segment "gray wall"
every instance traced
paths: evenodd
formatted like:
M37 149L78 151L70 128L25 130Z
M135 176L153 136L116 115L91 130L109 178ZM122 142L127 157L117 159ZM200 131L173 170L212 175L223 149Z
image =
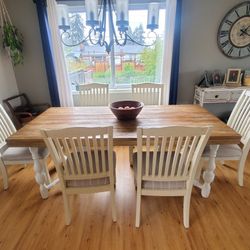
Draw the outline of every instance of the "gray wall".
M194 84L200 79L200 75L206 70L212 71L216 69L223 71L230 67L241 68L250 68L250 58L238 60L227 59L218 49L216 40L217 30L221 20L229 9L240 2L239 0L183 0L182 32L181 39L180 72L178 99L178 103L192 103L193 99ZM25 64L15 68L17 83L20 92L26 92L34 102L44 102L50 100L42 49L36 10L35 5L32 0L24 0L20 1L12 0L8 0L6 3L12 18L15 24L24 35L25 43L24 51L25 59Z
M11 62L9 57L6 51L0 45L0 103L2 103L2 100L11 96L18 94L18 89L16 81L15 76ZM2 44L2 41L0 36L0 44Z
M49 92L48 87L47 78L45 68L41 41L39 28L37 15L36 11L36 7L32 0L23 0L19 1L15 0L9 0L5 1L8 10L14 23L22 34L24 38L24 64L19 66L15 67L15 71L17 82L18 87L20 92L25 92L29 97L33 103L50 102Z
M240 68L244 69L246 68L250 69L250 57L243 59L229 59L221 53L217 45L217 33L220 22L227 12L234 6L243 1L235 0L183 0L182 32L181 37L180 68L179 86L178 95L178 103L193 103L194 84L200 79L201 75L205 70L212 71L217 69L225 72L227 68Z

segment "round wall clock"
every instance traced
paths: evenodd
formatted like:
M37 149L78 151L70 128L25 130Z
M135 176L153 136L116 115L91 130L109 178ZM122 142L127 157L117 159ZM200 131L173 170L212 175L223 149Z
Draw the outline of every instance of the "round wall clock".
M218 43L219 47L223 53L227 56L231 58L244 58L250 56L250 1L246 1L239 4L230 10L223 19L220 25L218 32Z

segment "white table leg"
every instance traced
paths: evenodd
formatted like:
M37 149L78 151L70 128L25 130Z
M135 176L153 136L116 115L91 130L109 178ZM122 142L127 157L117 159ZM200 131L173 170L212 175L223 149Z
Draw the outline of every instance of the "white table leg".
M214 173L216 166L215 160L218 148L219 148L219 145L210 145L210 153L208 165L203 173L203 178L204 182L202 186L201 187L201 193L202 197L207 198L208 198L211 190L211 183L213 182L215 175Z
M29 149L32 155L32 159L34 160L34 165L35 179L40 188L40 193L43 199L47 199L48 197L48 189L46 186L46 180L47 182L45 175L44 165L43 161L39 156L38 152L38 148L32 147L29 148Z

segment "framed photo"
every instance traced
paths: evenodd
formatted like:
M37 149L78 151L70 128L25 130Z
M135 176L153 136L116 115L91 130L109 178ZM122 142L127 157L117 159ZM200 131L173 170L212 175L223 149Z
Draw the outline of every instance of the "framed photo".
M234 87L235 86L241 86L241 69L228 69L227 72L225 81L225 85L230 87L230 86Z
M209 75L208 71L205 71L202 76L200 82L199 81L198 86L205 87L210 87L211 85L210 86L211 82L209 76Z
M217 86L222 85L223 82L222 81L221 75L219 71L214 71L212 75L212 81L214 86Z
M248 86L250 86L250 70L245 70L244 76L244 80L243 85Z

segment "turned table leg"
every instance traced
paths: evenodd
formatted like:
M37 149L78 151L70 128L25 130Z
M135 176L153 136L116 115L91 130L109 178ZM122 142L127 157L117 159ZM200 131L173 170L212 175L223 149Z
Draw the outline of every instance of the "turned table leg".
M32 155L32 159L34 160L34 165L35 179L40 188L40 192L41 196L43 199L47 199L48 197L48 189L46 185L46 178L45 173L43 160L40 157L38 153L39 148L31 147L29 149Z
M219 145L210 145L210 152L208 165L203 173L203 178L204 182L202 186L201 187L201 193L202 197L207 198L208 198L211 190L211 183L213 182L215 175L214 170L215 172L216 165L215 160L218 148L219 148Z

